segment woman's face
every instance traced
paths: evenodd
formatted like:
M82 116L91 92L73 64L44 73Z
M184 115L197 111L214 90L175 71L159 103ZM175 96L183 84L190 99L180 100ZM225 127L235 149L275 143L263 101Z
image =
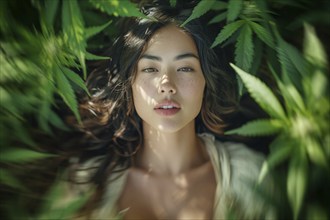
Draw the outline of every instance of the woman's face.
M175 132L194 122L201 109L205 84L205 79L202 72L196 45L191 37L181 29L173 25L168 25L157 31L151 38L146 46L145 50L137 64L137 70L136 77L132 85L133 98L135 107L137 113L143 121L143 126L150 126L155 129L165 132Z

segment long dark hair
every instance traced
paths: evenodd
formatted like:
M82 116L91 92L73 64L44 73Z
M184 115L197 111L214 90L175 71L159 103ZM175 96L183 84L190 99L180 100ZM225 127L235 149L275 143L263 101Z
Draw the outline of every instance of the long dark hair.
M106 61L89 75L87 85L92 95L82 100L81 105L82 124L76 126L85 134L79 145L83 151L80 157L80 162L100 157L100 162L94 169L93 175L86 181L95 184L101 191L105 186L106 181L112 173L119 172L128 168L132 165L133 157L143 143L143 136L141 126L141 120L135 111L132 98L131 86L135 76L137 63L150 37L159 29L169 24L175 24L179 26L187 19L191 11L186 9L158 5L157 7L151 7L145 6L142 10L150 19L142 18L129 19L124 22L126 27L116 40L108 55L111 57L111 61ZM206 85L201 112L196 119L196 132L210 131L220 136L226 124L226 120L230 114L236 110L237 104L236 84L233 76L223 71L226 61L219 60L217 54L210 48L211 44L207 37L203 26L198 20L194 20L182 27L194 40L198 49L202 69L206 81Z

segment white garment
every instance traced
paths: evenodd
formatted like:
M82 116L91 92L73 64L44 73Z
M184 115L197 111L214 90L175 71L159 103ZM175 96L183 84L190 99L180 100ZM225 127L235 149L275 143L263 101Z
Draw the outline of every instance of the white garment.
M253 151L241 143L223 142L217 141L213 135L207 133L199 134L203 141L211 160L214 169L217 184L215 197L213 219L225 219L229 216L240 219L275 219L274 211L270 206L266 204L259 192L265 190L269 193L273 188L270 181L266 182L260 187L256 187L256 183L258 179L261 166L264 160L263 155ZM127 170L119 174L113 174L110 178L115 180L110 182L102 199L101 207L95 210L92 215L92 219L118 219L126 211L124 210L121 212L117 210L116 204L125 184L128 171ZM84 176L87 174L82 174L78 176Z

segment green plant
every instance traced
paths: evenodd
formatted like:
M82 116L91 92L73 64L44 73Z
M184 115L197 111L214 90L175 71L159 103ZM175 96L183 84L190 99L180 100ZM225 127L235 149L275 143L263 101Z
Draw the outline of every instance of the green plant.
M45 161L51 157L57 157L55 149L44 147L39 138L45 135L52 135L54 129L68 130L62 120L61 111L62 106L67 106L79 122L80 120L78 109L77 92L88 92L84 82L87 76L87 62L91 60L110 59L110 58L92 54L107 43L102 37L112 39L111 35L116 32L116 26L112 23L120 17L129 16L137 16L144 17L135 4L127 0L109 0L105 1L91 0L86 1L76 0L42 0L18 1L5 0L0 2L0 102L0 147L0 184L13 202L7 201L3 203L1 214L6 218L16 219L20 217L31 218L47 217L56 219L58 213L49 213L41 211L33 214L24 209L24 195L34 194L19 176L24 172L24 167L35 166L35 161ZM78 201L73 203L66 211L68 215L83 204ZM15 212L11 207L15 202L14 194L19 202ZM45 201L43 211L47 205L52 205Z
M297 61L294 56L287 60L283 59L282 68L283 73L280 79L277 73L273 73L284 101L282 105L271 90L263 82L234 65L232 66L241 78L248 91L258 104L269 114L270 118L249 122L241 127L227 132L227 134L235 134L252 136L269 135L276 134L276 139L271 143L270 148L271 152L264 164L260 176L260 181L262 180L269 169L273 169L286 160L289 160L289 165L286 177L287 188L286 189L289 201L293 210L294 218L297 219L303 206L307 206L308 211L312 211L312 204L304 204L304 196L310 181L311 173L320 169L324 175L328 175L330 167L330 128L329 123L330 110L327 68L327 58L322 46L315 34L314 29L306 24L305 31L304 54L305 60L301 57ZM299 65L303 65L301 61L306 62L308 67L300 73L304 76L301 82L302 92L298 90L286 75L290 73L288 67L290 61L295 62ZM322 210L323 206L317 215L323 215L327 210ZM284 43L279 47L283 51L287 51ZM280 54L284 56L289 54Z
M300 53L302 24L307 21L323 36L328 36L330 2L324 1L314 2L307 0L202 0L196 6L186 23L210 13L211 17L208 23L219 31L211 47L234 45L234 68L240 77L239 82L244 84L247 90L260 106L269 114L269 118L250 122L242 127L227 133L255 136L260 135L274 135L275 139L270 146L270 154L264 165L260 179L271 169L279 175L287 186L278 188L287 195L293 213L284 213L283 218L297 218L306 216L311 219L326 219L328 215L325 204L329 203L329 192L326 187L329 182L329 117L329 92L328 83L329 77L326 53L329 45L322 46L311 26L305 25L304 53ZM21 172L36 161L42 161L56 157L56 150L47 150L39 141L40 135L51 135L55 129L68 129L62 121L62 107L66 105L79 121L77 93L82 92L88 93L84 83L89 71L88 60L111 59L100 55L99 50L110 44L117 32L116 22L118 17L129 16L144 17L130 0L26 0L2 0L0 4L0 179L1 188L8 189L9 195L3 198L10 198L13 202L1 206L1 215L8 219L45 217L57 218L63 214L69 215L80 207L83 202L75 201L69 209L51 213L46 212L58 195L58 186L56 182L45 198L46 202L39 211L32 213L26 210L23 195L31 193L24 180L20 179L17 170ZM270 87L257 78L265 75L276 81L276 88ZM169 0L171 7L180 4L178 0ZM246 91L241 83L240 94ZM289 167L288 171L279 167Z
M291 37L290 28L298 31L305 21L313 22L317 26L330 24L323 19L330 5L324 1L318 5L312 4L304 0L278 1L244 0L230 0L228 1L201 1L195 8L193 12L186 22L200 17L209 12L215 11L214 15L208 24L222 23L223 27L214 41L212 47L220 45L225 47L231 44L235 44L235 65L231 64L239 76L239 82L242 82L252 97L270 117L266 119L261 119L249 122L239 128L225 132L229 135L236 134L246 136L274 136L274 141L269 145L270 153L261 171L260 182L270 169L281 179L275 182L284 195L291 207L292 213L281 213L281 217L298 219L306 216L312 219L327 219L327 214L326 204L330 201L326 198L329 193L327 189L319 186L329 183L330 142L329 123L330 110L328 80L329 82L329 69L326 52L327 47L323 47L314 30L310 25L305 25L305 38L303 44L303 52L299 51L296 47L284 40L285 36L298 46L301 40L299 36ZM255 76L259 74L267 75L275 81L276 86L271 88ZM240 86L240 94L245 92L243 85ZM285 182L286 187L282 187L280 182ZM292 13L292 20L286 17L291 16L288 12ZM283 166L289 168L283 170Z

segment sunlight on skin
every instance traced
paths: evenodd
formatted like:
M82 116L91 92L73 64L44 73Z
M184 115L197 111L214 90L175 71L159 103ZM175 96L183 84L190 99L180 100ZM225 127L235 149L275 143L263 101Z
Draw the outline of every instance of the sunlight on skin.
M209 216L203 207L204 204L208 204L208 207L212 207L213 201L213 197L205 196L208 194L214 195L210 187L204 188L206 182L213 182L207 176L206 170L212 169L212 165L209 163L197 168L190 173L184 174L177 176L161 176L152 174L140 169L136 169L137 172L133 172L129 177L134 184L127 191L130 195L137 192L135 199L127 198L130 205L124 207L132 207L133 215L138 210L144 212L150 212L152 209L153 216L147 218L158 219L209 219ZM202 176L196 176L196 174L201 175Z
M157 158L157 159L161 160L162 158L161 154L160 153L155 146L150 143L150 140L148 146L150 146L150 148L152 152ZM158 141L160 140L160 136L159 132L154 132L153 130L149 130L148 133L151 135L156 136ZM154 172L154 168L152 163L150 161L147 168L149 174L150 173Z
M153 194L163 203L159 204L154 204L157 216L169 216L168 210L177 209L178 211L177 215L173 216L173 219L206 219L207 217L205 211L201 208L201 204L210 203L210 199L203 197L192 197L192 191L196 190L189 185L188 180L186 175L180 175L179 177L175 177L168 183L165 179L163 184L172 185L172 189L167 192L168 196L164 199L164 195L162 192Z
M145 50L138 63L136 76L132 86L134 104L137 112L143 122L160 131L171 132L175 132L186 125L198 115L201 107L205 85L205 79L201 68L195 43L189 35L182 30L174 26L171 26L168 33L160 31L153 36L147 44ZM170 100L180 104L181 110L175 116L167 117L159 117L154 110L155 105L165 100ZM174 93L168 93L170 89ZM162 90L167 92L160 92Z
M177 183L175 184L183 188L188 186L188 183L186 178L185 175L181 175L179 176L174 178L174 182Z
M144 89L140 86L138 87L137 88L138 92L139 91L146 102L147 103L149 104L147 105L153 106L151 105L156 105L156 103L157 103L155 99L150 96L148 96Z
M202 189L207 179L204 175L202 180L195 183L197 187L196 189L192 184L191 186L192 181L197 177L189 177L189 173L171 177L158 176L148 172L144 172L143 170L136 170L139 172L133 175L138 175L142 174L143 178L138 180L138 185L141 187L146 188L149 192L148 200L153 201L158 201L150 203L150 208L154 210L155 215L160 218L163 218L165 216L170 216L174 219L206 219L207 215L203 209L201 208L201 204L206 204L208 203L212 205L212 199L206 197L200 196L192 196L197 189ZM199 173L203 173L203 169L209 169L212 167L210 164L206 164L191 172ZM177 214L173 217L168 210L177 210ZM144 199L141 197L138 202L145 203Z
M197 135L195 129L195 119L198 115L202 106L204 91L206 82L202 71L197 48L191 36L172 24L161 29L152 36L138 62L136 75L132 87L133 98L135 109L142 121L143 135L143 146L135 158L135 166L130 169L125 189L119 203L119 207L123 209L130 208L125 216L128 220L132 218L149 219L207 219L211 217L215 185L214 172L203 143ZM175 106L169 109L168 105Z
M179 213L178 218L179 219L206 219L206 215L205 214L202 210L196 208L192 208L188 210L185 210Z

